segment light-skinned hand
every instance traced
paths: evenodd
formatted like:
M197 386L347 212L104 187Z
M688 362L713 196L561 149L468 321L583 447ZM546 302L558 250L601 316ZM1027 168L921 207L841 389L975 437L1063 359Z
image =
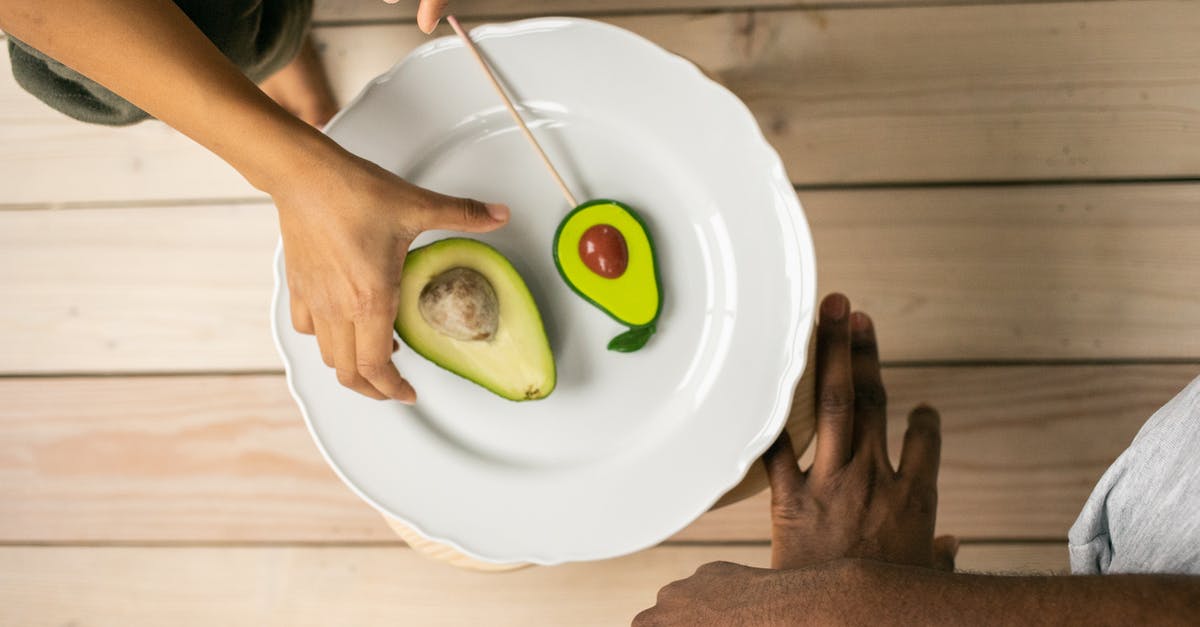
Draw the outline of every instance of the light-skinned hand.
M432 33L445 13L449 0L420 0L417 13L417 22L420 29L427 34ZM401 0L382 0L388 4L396 4Z
M333 164L310 168L311 173L271 194L279 210L293 325L300 333L315 334L324 363L335 370L340 383L372 398L415 402L415 392L390 360L394 344L393 327L399 304L399 283L407 251L413 239L424 230L439 229L478 233L494 230L506 224L510 212L507 206L451 197L417 187L369 162L342 152Z

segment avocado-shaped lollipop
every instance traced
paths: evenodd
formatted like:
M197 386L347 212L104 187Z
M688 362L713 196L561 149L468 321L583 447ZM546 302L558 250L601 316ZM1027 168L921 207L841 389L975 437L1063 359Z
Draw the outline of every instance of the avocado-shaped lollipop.
M630 207L615 200L600 199L579 203L514 106L487 62L454 16L448 16L447 20L476 59L525 136L537 153L573 209L561 222L555 234L552 252L555 264L564 281L579 295L630 329L613 338L607 346L611 351L632 352L643 347L654 333L662 305L662 291L652 237L644 221Z
M592 200L579 205L564 218L555 234L553 252L555 264L565 282L579 295L630 329L612 339L607 346L611 351L630 352L640 349L655 331L655 324L661 311L662 300L653 242L646 226L631 208L615 200Z

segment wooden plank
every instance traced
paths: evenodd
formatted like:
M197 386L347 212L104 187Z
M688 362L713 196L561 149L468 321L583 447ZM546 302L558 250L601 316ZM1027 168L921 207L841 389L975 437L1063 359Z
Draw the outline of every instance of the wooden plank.
M1193 297L1200 261L1194 242L1200 240L1200 185L1115 185L801 192L815 234L821 291L843 290L874 316L887 337L884 358L892 361L1171 358L1200 358L1200 339L1192 322L1200 318L1200 301ZM267 320L276 222L267 204L157 208L0 212L0 347L0 373L35 373L248 371L279 368Z
M914 181L1199 176L1200 167L1200 80L1193 71L1200 61L1200 4L1162 0L1145 3L1023 4L644 15L608 19L694 60L727 84L751 106L797 182L808 184ZM152 199L262 197L233 171L195 145L153 122L122 130L77 124L37 103L3 74L0 80L0 171L5 171L3 205ZM317 28L316 35L342 101L426 38L408 24Z
M893 462L898 459L907 411L920 402L930 402L942 412L943 450L939 483L938 531L968 538L1063 538L1102 473L1128 444L1146 419L1200 373L1200 365L1172 366L1078 366L914 368L885 368L884 378L890 396L889 439ZM766 493L753 499L709 514L678 535L680 539L765 537L769 529Z
M280 376L0 379L0 542L186 541L359 542L396 540L378 515L339 483L313 446ZM1197 366L1093 366L890 368L884 374L893 402L891 437L893 452L898 451L906 410L926 400L941 408L945 434L941 480L940 531L968 538L1062 538L1105 467L1121 452L1146 418L1197 374ZM682 541L764 540L769 537L766 494L706 515L676 537Z
M429 562L403 548L254 547L250 548L0 547L0 606L5 608L3 623L31 627L85 624L90 627L189 626L262 626L394 625L451 626L485 624L494 626L543 624L580 626L628 624L636 613L652 605L660 587L689 575L706 562L724 560L762 566L769 560L767 547L714 547L664 547L605 562L533 568L502 575L480 575ZM998 545L977 550L968 545L961 549L960 563L969 569L1006 570L1030 560L1058 563L1063 548L1050 545Z
M820 291L845 290L861 308L874 314L887 337L883 357L887 360L1193 358L1200 356L1200 336L1193 321L1200 320L1200 300L1195 297L1200 267L1200 250L1191 244L1200 234L1200 186L1083 186L834 192L801 192L812 225L818 254Z
M1006 574L1066 574L1070 572L1069 556L1066 543L971 543L961 545L956 562L957 569L961 571Z
M72 372L280 369L269 329L269 310L273 278L271 262L278 235L273 206L261 204L162 208L0 212L0 293L4 294L0 315L0 371Z

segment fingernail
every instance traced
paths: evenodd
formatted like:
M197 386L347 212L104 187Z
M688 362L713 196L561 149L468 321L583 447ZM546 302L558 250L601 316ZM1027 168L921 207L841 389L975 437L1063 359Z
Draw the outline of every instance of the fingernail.
M508 220L511 213L510 209L507 205L501 204L497 204L487 203L485 207L489 215L493 220L502 222Z
M823 301L821 308L821 312L823 317L831 321L840 321L847 315L849 303L845 296L838 294L832 294Z
M854 331L865 332L870 328L871 322L870 318L864 312L854 312L851 316L851 326Z

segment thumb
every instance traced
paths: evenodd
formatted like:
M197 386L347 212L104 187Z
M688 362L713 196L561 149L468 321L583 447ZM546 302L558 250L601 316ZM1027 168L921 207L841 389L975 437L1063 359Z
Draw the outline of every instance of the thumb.
M423 230L435 229L479 233L492 231L508 223L511 212L508 206L503 204L486 204L476 200L432 194L423 210L422 223Z
M955 572L955 560L959 546L959 541L957 537L950 535L935 538L933 545L933 565L935 569L951 572Z

